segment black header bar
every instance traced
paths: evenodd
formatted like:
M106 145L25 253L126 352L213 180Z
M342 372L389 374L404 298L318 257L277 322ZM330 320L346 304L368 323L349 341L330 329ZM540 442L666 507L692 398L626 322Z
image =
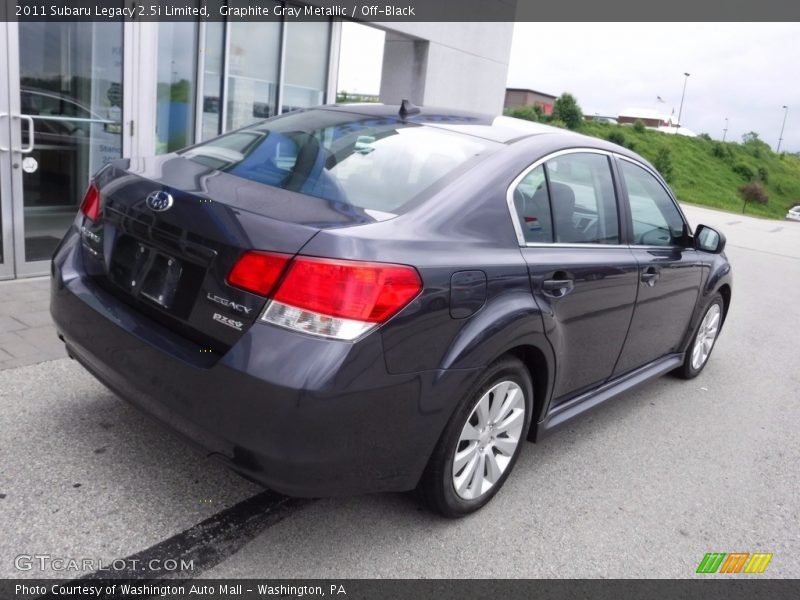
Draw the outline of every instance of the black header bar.
M800 21L800 2L780 0L672 0L666 3L644 2L640 0L468 0L311 0L292 2L279 2L272 0L3 0L5 12L0 19L14 21L222 21L278 21L282 20L317 21L333 18L377 22L543 22L568 21L619 22L663 21L710 22L741 21L766 22Z

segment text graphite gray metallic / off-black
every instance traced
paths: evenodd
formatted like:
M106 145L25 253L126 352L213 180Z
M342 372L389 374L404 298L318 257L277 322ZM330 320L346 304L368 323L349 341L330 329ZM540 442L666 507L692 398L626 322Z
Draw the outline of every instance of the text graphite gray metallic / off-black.
M702 225L692 232L665 182L647 162L631 151L601 140L529 122L414 106L406 102L399 106L328 106L285 114L169 155L112 162L95 175L78 216L54 255L51 311L70 355L121 396L190 438L240 473L284 494L309 497L419 488L432 507L448 517L467 514L488 502L509 475L526 439L535 440L574 417L640 383L667 372L694 378L705 366L730 305L732 283L723 234Z

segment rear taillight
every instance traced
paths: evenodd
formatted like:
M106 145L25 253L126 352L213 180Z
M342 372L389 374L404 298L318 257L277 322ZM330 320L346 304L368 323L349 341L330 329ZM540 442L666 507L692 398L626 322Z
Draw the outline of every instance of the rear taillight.
M412 266L302 257L297 257L291 263L284 277L262 317L264 321L287 328L311 334L347 340L355 339L393 316L418 295L422 286L417 272Z
M86 217L96 224L99 221L101 208L101 203L99 191L94 182L90 182L82 202L80 210L84 215Z
M262 296L268 296L291 259L290 255L253 251L246 251L237 261L227 278L228 284Z

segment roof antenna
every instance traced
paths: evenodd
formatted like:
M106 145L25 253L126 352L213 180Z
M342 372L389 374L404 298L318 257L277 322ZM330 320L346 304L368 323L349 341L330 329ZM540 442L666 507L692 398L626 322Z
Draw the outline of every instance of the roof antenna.
M405 120L408 115L414 115L420 113L421 111L420 107L416 106L409 100L404 98L401 103L399 111L399 115L401 119Z

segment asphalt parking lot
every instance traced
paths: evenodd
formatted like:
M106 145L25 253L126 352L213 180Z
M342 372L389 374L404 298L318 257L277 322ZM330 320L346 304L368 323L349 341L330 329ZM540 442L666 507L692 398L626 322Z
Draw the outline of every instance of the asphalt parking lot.
M411 493L299 502L276 496L233 475L114 396L75 363L65 358L0 371L0 577L76 577L84 573L16 569L15 556L34 555L112 560L126 557L194 559L194 575L215 577L691 577L706 552L773 552L765 577L800 577L800 392L800 223L768 221L686 206L690 221L720 227L728 236L727 252L734 269L733 301L728 320L704 374L691 382L665 377L638 388L538 444L527 444L511 478L496 499L474 516L456 521L443 520L423 510Z

